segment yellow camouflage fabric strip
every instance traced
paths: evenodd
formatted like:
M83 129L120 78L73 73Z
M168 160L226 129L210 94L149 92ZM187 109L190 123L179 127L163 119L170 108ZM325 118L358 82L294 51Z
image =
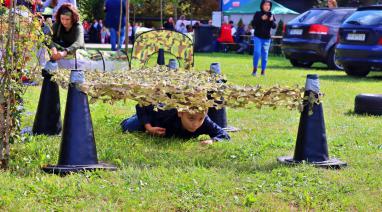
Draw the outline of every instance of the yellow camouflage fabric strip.
M164 30L152 30L154 31L145 32L138 36L134 43L134 47L132 53L132 61L136 62L140 67L144 66L149 59L151 55L152 55L158 52L158 50L162 48L166 52L168 52L175 56L183 65L185 69L190 69L193 65L193 43L191 39L185 35L174 31Z

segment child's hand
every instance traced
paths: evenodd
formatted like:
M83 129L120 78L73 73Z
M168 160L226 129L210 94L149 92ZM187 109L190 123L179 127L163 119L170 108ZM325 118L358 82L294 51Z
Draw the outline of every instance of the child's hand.
M203 145L209 145L213 144L213 140L203 140L205 141L201 141L200 144Z
M61 51L59 52L55 53L57 54L52 54L51 58L56 61L62 59L66 56L67 56L67 52L65 51Z
M157 136L164 136L166 131L166 129L165 128L157 127L153 127L149 128L146 130L149 134Z

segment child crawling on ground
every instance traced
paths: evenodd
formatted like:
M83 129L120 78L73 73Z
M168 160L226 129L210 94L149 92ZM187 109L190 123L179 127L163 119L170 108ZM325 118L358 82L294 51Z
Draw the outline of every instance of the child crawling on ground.
M207 111L197 113L179 112L175 109L154 111L154 106L152 105L142 107L138 105L136 107L136 114L129 118L122 121L121 125L123 132L144 131L152 135L167 137L176 137L184 139L196 138L200 135L206 134L210 136L211 139L199 142L203 145L207 145L224 140L229 140L230 136L219 126L210 119L207 115Z

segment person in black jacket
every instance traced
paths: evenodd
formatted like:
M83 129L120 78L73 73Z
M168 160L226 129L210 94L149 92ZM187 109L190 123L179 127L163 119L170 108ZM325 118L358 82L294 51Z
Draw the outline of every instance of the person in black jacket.
M173 31L175 30L175 26L174 21L172 17L169 17L167 21L164 23L163 27L164 29Z
M201 135L205 134L209 135L211 139L202 141L201 144L205 145L224 140L229 140L230 136L220 127L209 118L206 112L197 113L179 112L175 109L167 110L161 110L155 111L153 105L142 107L138 105L136 107L136 115L122 121L121 125L123 132L127 132L144 131L154 136L175 137L185 139L195 138Z
M265 71L267 66L268 54L270 46L271 40L271 28L276 28L276 21L274 15L270 12L272 7L272 2L269 0L263 0L260 5L261 11L255 13L252 23L253 28L255 29L254 38L254 45L253 68L252 76L256 76L259 58L260 60L260 56L262 60L261 69L261 74L265 76Z

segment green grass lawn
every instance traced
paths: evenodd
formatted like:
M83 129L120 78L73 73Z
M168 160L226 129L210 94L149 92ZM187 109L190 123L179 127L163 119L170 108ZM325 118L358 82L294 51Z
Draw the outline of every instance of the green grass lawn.
M188 141L161 139L139 133L125 134L121 132L119 124L122 119L134 114L134 101L118 102L113 105L98 103L90 105L95 133L99 160L110 162L118 165L118 172L96 172L77 174L61 177L43 173L39 168L45 164L57 164L60 137L36 136L12 145L10 171L0 171L0 210L66 210L70 209L89 210L143 210L184 211L204 210L209 211L283 210L378 211L382 210L382 117L354 115L353 111L355 95L362 93L382 93L382 75L377 73L361 79L347 77L344 72L328 71L323 65L308 69L293 68L286 59L271 56L266 77L251 77L252 57L247 55L223 54L198 54L195 59L196 69L208 69L211 62L219 62L230 83L242 85L261 85L268 87L276 84L293 86L297 84L304 86L307 74L316 73L320 75L321 88L325 95L323 104L328 142L330 156L348 162L348 167L341 170L331 170L316 168L309 165L302 165L291 167L280 165L276 160L277 156L293 155L300 115L298 111L292 111L282 108L274 110L269 108L259 110L252 107L241 109L228 109L229 124L241 128L241 132L231 134L231 142L218 143L211 146L200 146L197 139ZM33 87L25 95L26 113L22 126L32 126L40 91L40 87ZM66 92L61 90L61 108L64 113Z

